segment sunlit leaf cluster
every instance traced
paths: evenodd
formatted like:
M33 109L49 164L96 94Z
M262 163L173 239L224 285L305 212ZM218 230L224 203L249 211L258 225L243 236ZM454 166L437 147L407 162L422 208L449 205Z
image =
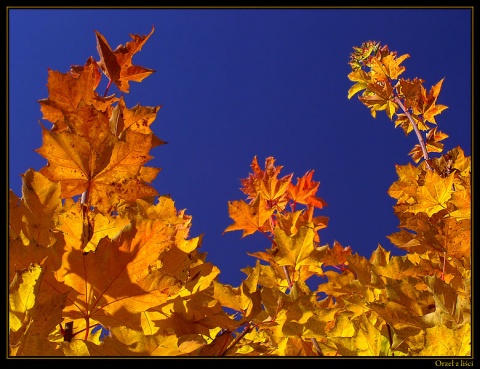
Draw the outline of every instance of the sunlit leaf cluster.
M443 143L440 142L449 136L437 130L437 124L435 117L448 107L437 103L437 99L441 89L444 78L431 87L429 91L423 86L424 80L416 77L412 80L399 78L406 68L400 64L411 56L407 54L397 56L397 52L390 51L387 45L382 46L377 42L367 41L360 47L354 47L354 51L351 55L349 63L353 71L347 77L355 84L348 90L348 99L363 91L359 97L360 101L370 109L372 116L376 117L377 111L385 111L390 120L394 121L396 127L401 127L407 136L413 130L420 138L420 132L426 131L425 144L421 142L414 147L409 153L417 164L422 158L428 159L427 154L431 152L438 153L443 151Z
M242 269L246 277L238 287L218 282L219 268L207 261L207 253L201 252L202 236L191 237L192 217L175 207L174 199L158 193L151 184L161 169L147 166L153 148L165 144L150 128L161 107L129 106L124 95L130 91L130 82L140 82L155 71L133 64L132 59L153 34L153 29L147 36L131 35L131 41L112 50L104 36L95 31L99 61L90 56L84 66L74 66L66 73L48 70L48 98L39 101L44 120L52 123L49 129L41 122L43 143L37 151L48 163L38 171L30 169L24 173L21 197L9 191L9 356L391 356L466 356L471 354L471 161L459 147L437 158L427 157L421 164L397 166L398 179L387 191L397 202L393 209L399 220L400 231L389 236L391 243L406 251L406 256L393 256L380 244L369 258L356 254L350 246L321 244L320 233L328 224L328 217L322 214L327 204L318 194L319 186L312 169L294 181L293 173L284 175L272 156L266 158L263 168L254 156L248 176L240 181L243 199L228 202L228 211L232 222L223 232L241 231L241 238L257 233L265 235L265 248L251 254L255 263ZM390 119L397 113L397 122L408 134L412 129L427 130L426 145L419 142L421 153L441 153L444 134L427 126L445 107L436 104L441 81L427 94L418 79L393 83L406 68L399 66L408 55L399 57L377 42L368 42L353 49L350 78L354 83L347 96L364 91L360 99L374 113L385 109ZM104 94L97 93L103 76L108 80ZM122 95L106 93L114 85Z

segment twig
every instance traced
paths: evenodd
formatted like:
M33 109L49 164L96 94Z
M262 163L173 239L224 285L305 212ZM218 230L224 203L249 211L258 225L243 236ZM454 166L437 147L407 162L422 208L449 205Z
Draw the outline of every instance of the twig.
M426 165L429 170L432 170L428 162L429 158L425 143L419 130L417 125L410 114L402 103L398 96L395 96L394 99L395 101L400 107L406 115L412 125L413 128L415 132L423 153L423 156L426 163Z

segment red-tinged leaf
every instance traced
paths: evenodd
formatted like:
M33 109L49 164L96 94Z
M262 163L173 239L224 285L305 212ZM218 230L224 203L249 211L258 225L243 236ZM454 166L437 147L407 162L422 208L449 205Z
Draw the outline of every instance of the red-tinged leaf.
M129 93L129 81L139 82L156 71L136 65L132 65L132 57L141 50L143 46L149 38L154 33L154 26L151 31L148 35L142 36L135 34L130 35L133 40L124 45L119 45L113 52L104 36L97 31L95 31L97 39L97 48L100 58L99 65L104 74L118 87L120 91Z
M295 185L289 183L287 191L289 198L295 202L293 203L297 203L314 206L318 208L322 208L327 205L325 201L320 198L316 196L320 183L312 180L314 172L313 170L308 172L302 177L297 179L297 184Z
M259 167L256 156L254 158L251 165L253 172L247 179L241 180L242 186L242 190L252 202L258 195L268 202L269 206L283 212L288 200L287 195L287 189L291 181L293 174L287 175L279 179L278 176L283 166L274 166L275 160L273 157L268 157L265 162L265 170L263 170Z
M352 255L352 250L350 246L342 247L340 243L334 240L334 244L332 248L327 247L329 246L324 246L319 249L320 255L320 259L325 266L336 266L341 265L347 263L347 256Z
M421 95L422 99L415 109L413 109L413 113L417 115L422 115L425 122L430 122L436 125L435 116L439 114L444 110L447 109L447 106L441 105L437 105L436 102L442 86L444 79L443 77L437 84L432 87L427 95L425 88L421 85Z
M416 77L413 81L401 79L399 82L398 89L399 96L404 99L404 105L406 109L418 109L418 105L422 100L422 83L425 81Z

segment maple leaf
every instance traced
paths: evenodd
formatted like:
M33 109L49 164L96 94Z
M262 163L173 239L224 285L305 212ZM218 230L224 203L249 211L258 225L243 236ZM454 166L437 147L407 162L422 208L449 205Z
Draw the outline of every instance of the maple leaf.
M228 209L230 217L234 220L234 223L228 226L223 233L236 230L243 230L242 238L259 230L263 232L264 225L272 215L274 213L275 209L267 207L264 200L259 197L258 196L252 204L248 204L242 200L228 202Z
M371 68L373 79L377 81L379 80L383 81L387 79L391 79L394 80L398 79L399 75L403 73L406 67L400 65L404 60L410 57L410 54L405 54L396 58L396 53L390 53L385 56L380 58L374 57L371 61Z
M410 164L400 166L402 165L396 165L396 171L399 179L391 185L387 192L393 198L397 199L397 204L412 204L415 202L414 197L416 195L419 179L423 174L423 172L420 167L416 167Z
M357 93L368 88L372 81L371 75L367 73L361 69L357 69L359 70L352 71L348 76L349 79L355 83L348 91L348 99L350 99Z
M19 356L61 356L59 350L55 350L55 344L48 341L48 337L53 328L62 321L61 312L65 304L66 298L66 294L49 293L49 294L42 293L42 283L45 283L45 269L38 264L32 263L26 269L16 271L16 275L9 288L9 319L10 323L9 340L10 347L12 351L12 355Z
M432 171L427 171L425 177L425 182L423 186L419 186L414 196L415 203L411 205L407 211L416 214L420 212L424 212L429 216L431 216L437 212L446 209L446 204L450 199L453 192L452 186L454 179L453 175L443 178L438 174Z
M139 327L140 321L135 314L157 305L180 290L180 283L177 278L166 274L161 270L157 268L157 260L162 251L172 246L173 241L165 238L165 224L161 221L137 221L135 227L128 231L123 232L122 236L113 241L108 238L102 238L94 252L84 254L82 250L74 249L69 250L64 254L62 268L55 273L58 280L62 281L77 293L71 297L64 311L64 318L77 319L80 314L87 323L89 319L93 319L103 325L112 327L122 325L133 328Z
M287 190L288 195L290 199L297 203L314 206L318 208L322 208L327 205L325 201L315 196L319 186L321 182L312 181L314 170L308 172L302 177L297 179L297 184L295 185L289 183Z
M122 95L119 100L117 105L112 110L111 115L109 120L111 132L117 137L121 138L124 137L124 131L128 129L137 132L148 135L153 133L150 127L153 122L155 121L157 114L161 107L160 106L154 107L148 107L137 105L130 109L126 105ZM159 140L159 142L153 146L157 146L166 142Z
M321 356L313 349L311 341L306 341L301 338L293 336L288 336L290 337L285 337L279 345L277 349L280 355L289 357L292 356Z
M12 231L11 235L17 234L21 238L24 245L34 244L34 245L46 247L53 245L57 240L57 235L50 231L55 227L53 217L57 209L61 207L60 189L59 185L49 180L39 173L29 169L22 176L22 202L10 201L10 212L9 223ZM12 201L16 197L11 197Z
M398 91L399 97L404 98L404 105L405 109L418 109L418 105L421 101L422 95L422 83L425 82L424 80L417 78L412 79L414 80L404 79L399 80L398 85Z
M471 336L472 338L471 327L468 323L457 329L450 329L444 326L438 326L426 329L425 343L424 347L419 354L423 356L463 356L467 357L472 355L471 346Z
M416 125L419 130L424 131L428 130L431 128L427 125L426 125L424 121L415 115L411 114L410 113L410 117L406 115L408 114L399 113L397 114L397 118L395 121L395 128L399 126L401 127L407 137L409 135L408 134L414 130L413 126L410 120L410 118L412 119Z
M263 170L259 167L256 155L252 161L251 166L253 173L246 179L240 180L243 186L241 190L248 195L248 199L254 201L257 196L260 196L267 201L269 207L277 209L281 211L284 209L288 201L287 194L287 190L292 178L293 174L286 175L280 179L277 178L283 166L274 166L275 160L273 157L266 158L265 165L265 170Z
M472 188L468 187L464 190L456 191L452 193L452 201L455 207L454 211L450 213L450 216L455 218L458 220L471 220L471 212L472 208L471 201L471 189Z
M426 122L430 122L436 125L435 116L439 114L444 110L447 109L447 106L441 105L437 105L436 102L442 86L444 79L443 77L436 85L432 86L428 94L427 93L425 88L421 85L421 98L419 102L414 106L412 106L413 114L420 115L424 118L422 120Z
M132 65L132 57L141 50L143 46L149 38L154 32L154 26L148 35L142 36L135 34L130 34L132 41L126 43L126 45L119 45L113 52L104 36L95 30L97 41L97 48L100 58L98 64L102 71L107 77L112 82L123 92L129 92L129 81L139 82L156 71L146 68L140 66Z
M351 255L352 251L350 246L344 247L337 241L334 241L334 244L332 248L329 248L327 244L327 246L323 246L319 248L319 256L321 260L325 266L329 265L330 266L337 266L342 265L347 263L347 256Z
M97 65L93 58L89 58L84 66L74 66L69 73L61 73L57 71L49 70L47 88L48 86L49 97L38 101L41 107L43 118L54 124L54 130L61 131L68 129L73 132L81 133L83 129L81 122L82 120L81 115L85 116L89 112L97 110L104 112L110 104L111 104L119 99L112 96L104 98L99 96L95 91L99 84L101 75Z
M96 356L103 356L106 354L112 356L151 356L171 355L175 356L179 354L177 345L178 341L178 337L174 334L158 335L146 335L141 331L122 326L110 328L111 337L107 337L102 344L102 350Z
M439 142L445 139L449 137L446 133L438 131L437 133L437 127L434 127L427 132L426 139L426 148L427 152L434 152L439 153L443 151L443 144ZM417 143L414 148L409 153L415 162L419 162L423 158L423 154L422 147Z
M37 264L31 264L28 268L17 272L14 279L10 285L9 290L9 311L10 329L14 332L18 331L28 320L29 311L35 306L36 295L38 294L42 272L42 268Z
M296 234L292 236L287 235L284 231L279 228L275 228L275 241L278 247L278 253L275 254L274 259L277 264L281 266L286 265L291 265L297 270L303 265L319 265L319 260L320 252L316 250L313 241L314 237L314 233L312 225L308 226L302 226Z
M258 314L261 310L260 304L261 300L260 291L255 291L250 294L248 287L242 283L239 287L235 288L228 285L224 285L215 281L213 282L214 288L214 298L224 306L235 310L241 312L242 318L237 321L241 324Z
M389 341L373 323L364 315L362 315L358 322L354 322L355 332L353 336L349 337L329 337L329 341L332 341L337 346L337 355L344 356L366 356L375 357L392 355Z
M43 145L36 151L48 160L48 164L39 171L51 181L61 183L62 197L66 198L78 195L89 189L90 205L96 207L102 211L110 211L113 204L117 204L121 198L130 201L139 198L158 195L157 191L148 184L154 179L160 170L156 168L143 167L144 164L152 158L148 153L153 145L153 134L146 135L133 131L127 131L125 135L125 141L116 139L111 132L106 138L93 144L83 137L66 132L59 133L46 130L42 125Z
M398 104L393 101L394 96L393 91L393 87L388 83L382 82L369 83L367 87L362 96L359 96L360 101L365 105L370 108L371 114L375 119L376 116L376 112L385 110L389 118L392 119L398 108Z
M106 236L113 240L120 236L122 231L127 230L131 225L130 219L118 216L113 218L105 216L97 211L92 211L88 213L88 222L92 225L89 231L88 239L85 239L84 220L84 212L83 205L78 202L74 203L67 200L64 207L64 211L58 215L58 220L57 229L62 231L66 239L67 243L76 247L83 247L83 252L95 251L100 240Z

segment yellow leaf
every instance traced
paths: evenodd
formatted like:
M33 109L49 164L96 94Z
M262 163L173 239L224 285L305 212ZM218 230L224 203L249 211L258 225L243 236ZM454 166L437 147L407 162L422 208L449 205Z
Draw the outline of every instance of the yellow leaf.
M88 348L86 344L83 340L74 340L71 342L63 342L62 341L61 346L66 357L67 356L90 356L90 354Z
M319 265L320 261L320 252L316 250L313 242L314 236L313 226L302 226L295 235L290 236L280 228L275 228L275 241L279 250L277 254L275 254L274 259L279 266L288 265L294 266L297 271L302 265Z
M443 356L472 356L471 347L471 327L468 323L457 329L450 329L442 325L426 329L425 342L425 348L418 355L425 356L432 356L436 357Z
M214 296L223 306L227 307L243 313L241 314L246 318L256 313L258 313L260 304L260 296L259 292L249 293L248 288L244 286L243 281L240 287L236 288L213 281L214 289Z
M264 199L262 202L260 197L257 197L253 203L249 205L244 200L232 201L228 203L228 209L230 217L234 220L234 223L228 226L223 232L227 232L237 230L243 230L242 237L252 234L256 231L261 229L274 212L275 209L266 207Z
M434 214L442 210L447 208L446 204L450 199L453 192L452 185L454 181L454 176L453 174L443 178L435 172L431 171L427 171L425 177L425 182L423 186L418 186L416 193L414 196L416 202L409 207L406 211L416 214L420 212L425 212L430 217Z
M42 273L42 268L37 264L31 264L28 268L17 272L15 277L9 288L9 311L10 329L14 332L18 331L23 326L29 323L29 312L35 305L40 285Z
M351 81L356 82L349 90L348 93L348 100L352 97L358 92L367 88L368 84L372 82L371 77L371 76L361 69L357 69L359 70L353 71L348 75L348 77Z
M458 220L471 219L471 212L472 208L471 199L471 190L469 186L464 190L460 191L456 191L452 193L452 201L454 205L456 210L450 213L450 216L455 218Z
M355 333L355 328L350 318L345 315L339 314L334 321L335 324L333 329L332 329L328 332L328 336L337 337L353 337Z
M129 219L118 216L117 217L105 216L100 213L96 213L93 218L93 224L94 224L92 236L88 242L87 246L83 250L84 252L95 251L96 248L99 242L102 238L107 237L113 240L117 238L121 234L123 230L127 230L131 227L131 223Z
M380 59L376 57L372 58L371 65L372 69L372 73L375 79L386 80L387 78L395 80L397 79L399 75L403 73L406 68L400 65L405 59L411 56L407 54L397 57L396 57L394 53L391 53Z
M178 347L179 350L181 354L189 354L206 345L206 343L205 339L200 336L196 334L191 334L180 337L177 343Z

